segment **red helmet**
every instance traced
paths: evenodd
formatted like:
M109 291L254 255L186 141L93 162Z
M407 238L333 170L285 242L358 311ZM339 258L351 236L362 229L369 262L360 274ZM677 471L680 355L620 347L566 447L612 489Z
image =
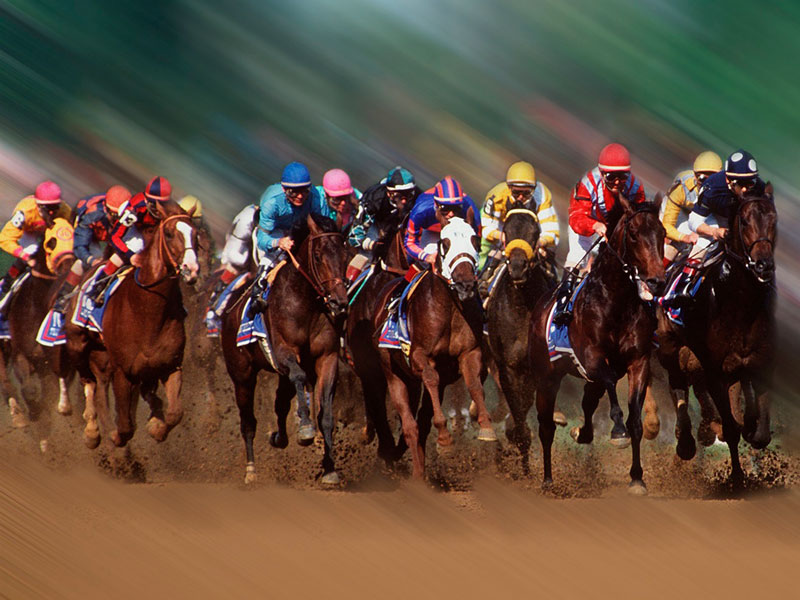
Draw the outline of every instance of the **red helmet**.
M107 191L105 199L105 204L109 211L115 214L119 212L121 206L131 198L131 193L128 189L121 185L114 185Z
M610 143L601 150L598 161L598 166L601 171L630 171L631 167L630 155L628 150L622 145L618 143Z
M163 202L170 199L172 189L169 181L165 177L156 176L148 183L145 189L145 196L150 200L154 200Z
M58 185L51 181L45 181L36 186L35 193L35 197L37 204L48 205L53 205L61 203L61 191Z

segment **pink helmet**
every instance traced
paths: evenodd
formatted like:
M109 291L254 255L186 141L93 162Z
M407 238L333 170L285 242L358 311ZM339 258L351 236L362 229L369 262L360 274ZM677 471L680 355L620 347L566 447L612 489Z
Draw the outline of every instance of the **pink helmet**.
M51 181L45 181L36 186L35 192L35 199L38 204L46 205L59 204L61 201L61 191L59 186L55 183Z
M345 196L353 193L353 188L348 174L344 171L340 169L331 169L324 174L323 179L323 188L326 194L334 197L341 196Z

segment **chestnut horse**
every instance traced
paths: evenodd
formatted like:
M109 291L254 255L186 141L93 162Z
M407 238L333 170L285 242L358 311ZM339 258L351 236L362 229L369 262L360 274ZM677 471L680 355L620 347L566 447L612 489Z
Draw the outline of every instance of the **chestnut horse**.
M116 446L124 446L131 438L135 430L136 395L140 392L150 406L151 412L147 425L148 433L158 442L164 441L170 430L179 423L183 415L180 396L182 378L181 369L186 338L184 327L185 314L178 276L190 283L196 281L199 268L196 255L197 235L190 214L185 213L176 203L157 203L154 208L160 221L158 226L143 234L147 244L134 261L138 267L121 282L118 289L108 299L102 321L102 336L96 336L68 322L66 330L70 352L79 358L74 362L81 373L86 395L87 445L96 446L100 436L96 429L94 387L105 386L110 376L116 403L116 426L109 436ZM164 384L167 398L167 411L163 410L163 402L156 392L159 381ZM107 407L100 406L101 419ZM105 402L105 393L97 397Z
M478 408L479 441L497 441L485 403L482 384L483 364L481 347L483 317L481 303L477 291L476 267L479 238L464 220L454 217L441 231L435 273L426 274L419 282L415 291L408 300L408 326L411 344L407 361L402 350L380 348L379 353L381 366L393 404L401 419L404 439L412 454L413 475L421 479L424 475L424 446L432 421L438 432L438 444L442 447L451 446L452 440L441 405L445 387L463 376L471 398ZM390 282L381 293L381 307L373 321L374 339L379 335L379 329L386 316L386 299L400 282ZM418 411L414 411L420 379L427 393Z
M277 372L279 377L275 400L278 430L271 433L269 441L274 448L285 448L288 444L286 421L292 397L296 395L299 419L298 444L309 445L314 441L315 434L306 397L306 386L313 386L313 398L324 440L323 474L321 482L327 486L340 483L332 455L334 419L333 400L338 372L339 339L347 307L347 294L344 283L347 254L343 236L330 219L316 215L310 215L293 229L292 236L296 253L289 256L293 260L278 270L270 289L267 307L262 314L267 329L274 366L258 342L237 347L237 336L245 304L245 289L232 298L222 320L221 341L226 367L235 387L235 397L240 416L240 427L246 450L245 483L255 482L256 478L253 444L257 423L254 411L254 399L258 373L262 370Z
M677 411L677 454L684 459L693 458L696 449L687 408L687 379L680 367L679 350L684 344L696 355L704 372L706 384L722 421L722 431L731 453L731 482L738 487L744 478L738 455L740 428L731 409L732 400L738 400L738 383L746 398L741 434L756 450L766 447L770 442L768 390L771 383L775 357L774 286L775 265L774 258L777 222L772 186L768 184L763 195L747 195L737 200L730 221L730 229L724 243L724 258L709 268L691 305L683 309L684 328L677 329L661 313L659 321L659 357L668 372L672 398Z
M613 423L612 440L631 438L632 458L630 490L634 493L646 493L640 460L640 444L642 433L641 411L649 378L649 360L656 323L655 314L651 302L664 286L663 246L665 231L659 219L657 206L646 202L632 208L627 205L608 241L603 244L582 288L578 291L574 301L573 318L569 325L569 337L573 351L586 373L583 400L584 424L571 432L578 443L591 443L593 436L592 417L603 394L608 392ZM568 357L551 362L548 349L547 332L549 317L555 297L541 299L533 316L529 353L536 381L539 436L542 447L544 467L543 486L552 484L551 450L554 434L553 410L561 380L567 372L578 377L579 371ZM616 382L627 373L629 393L627 429L616 396Z
M538 300L544 295L552 291L553 287L542 258L536 249L541 230L536 213L526 209L514 209L509 212L503 225L503 235L505 242L505 258L487 306L488 345L497 370L499 383L513 418L513 426L506 431L507 439L516 445L521 455L524 474L529 475L529 450L531 443L531 433L527 423L527 415L533 403L534 377L528 357L528 337L533 310Z
M346 340L352 363L352 367L362 384L367 422L365 432L365 440L370 442L373 435L377 432L378 442L378 455L388 463L394 461L405 449L404 444L400 450L396 447L392 431L388 423L386 411L386 380L382 373L377 348L373 341L375 313L379 309L378 302L379 294L386 284L399 276L405 275L409 266L402 244L403 231L399 230L388 236L382 236L378 239L388 237L389 241L376 252L376 270L365 283L354 291L355 295L351 301L346 326ZM420 389L418 385L412 396L418 401Z
M57 375L59 387L59 399L56 410L63 415L69 415L72 409L67 390L69 381L74 374L63 354L64 346L45 347L37 343L36 338L40 326L60 286L76 258L71 252L61 254L55 264L55 274L47 267L44 248L40 247L36 254L37 266L31 269L29 277L24 281L11 300L8 310L8 321L11 339L1 345L3 361L0 367L0 383L11 410L13 424L18 427L27 425L28 421L18 404L6 370L6 363L11 364L22 388L30 419L36 421L42 411L41 402L37 399L34 390L30 389L32 373L37 373L40 384L39 397L45 397L52 388L52 374Z

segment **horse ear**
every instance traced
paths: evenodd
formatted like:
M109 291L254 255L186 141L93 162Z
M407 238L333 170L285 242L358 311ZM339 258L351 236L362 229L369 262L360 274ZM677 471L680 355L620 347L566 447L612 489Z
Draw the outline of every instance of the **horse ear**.
M630 203L627 198L626 198L621 194L620 193L619 200L620 204L622 207L625 213L630 213L632 209L632 207Z
M481 248L481 239L478 235L475 235L471 236L471 241L475 251L479 253Z
M474 215L474 211L472 207L473 206L470 206L467 211L465 221L469 224L471 224L475 222Z
M185 211L188 216L193 217L195 213L197 208L196 204L194 205L192 205L189 209Z
M771 182L767 182L765 186L765 195L772 199L774 198L774 191Z
M156 200L155 205L156 212L161 219L166 219L168 216L164 207L162 203Z
M653 200L653 203L655 206L660 208L662 204L664 195L659 190Z
M451 240L448 238L446 238L441 240L441 244L443 251L441 254L446 254L449 252L451 244Z
M316 235L322 232L310 213L307 216L307 223L309 230L312 235Z

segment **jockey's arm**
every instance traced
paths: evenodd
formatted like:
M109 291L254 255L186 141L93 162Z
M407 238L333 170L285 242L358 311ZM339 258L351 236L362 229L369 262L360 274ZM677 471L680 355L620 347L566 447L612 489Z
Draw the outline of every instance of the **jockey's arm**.
M549 188L544 188L544 198L537 210L537 215L541 230L538 245L541 248L555 248L558 244L560 237L558 216L552 203L552 196Z
M662 223L665 229L667 238L674 241L682 242L683 235L677 229L677 223L682 209L685 204L685 194L683 188L679 181L675 183L665 199L664 212L662 219Z
M708 215L702 215L694 210L689 217L688 225L690 230L705 237L713 239L723 239L727 231L725 228L709 225L706 222Z
M19 241L24 232L21 228L17 226L15 220L16 214L3 228L0 232L0 249L16 257L27 261L30 257L26 256L22 256L24 252L23 248L19 245Z
M79 220L74 230L73 247L73 251L77 259L83 263L87 268L91 263L91 254L89 248L93 238L93 233L89 224L80 219Z
M578 235L585 236L592 236L595 232L595 224L600 222L591 216L592 202L588 197L577 196L574 191L570 199L569 212L569 225Z
M422 229L415 224L413 220L409 219L408 226L406 230L403 242L405 250L410 257L417 260L426 260L425 250L419 245L421 239Z

